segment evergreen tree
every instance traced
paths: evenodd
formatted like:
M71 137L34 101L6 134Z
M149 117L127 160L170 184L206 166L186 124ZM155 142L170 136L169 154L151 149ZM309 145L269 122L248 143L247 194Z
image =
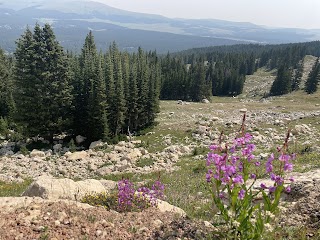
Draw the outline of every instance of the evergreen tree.
M271 95L281 95L289 93L291 90L291 71L285 64L278 69L277 76L275 80L272 85L270 92Z
M98 139L107 140L109 137L109 131L107 115L107 103L106 88L104 76L102 67L103 65L103 60L102 53L100 53L97 59L96 66L96 77L92 83L92 87L90 91L89 100L89 126L86 127L91 130L89 136L88 134L89 139L95 140Z
M42 29L36 24L33 35L28 28L25 33L17 42L17 46L15 54L16 59L15 66L15 74L16 94L15 99L18 113L15 119L23 125L26 133L30 135L40 135L45 137L52 141L54 134L65 130L70 122L69 112L72 99L69 81L68 66L67 58L57 40L49 24L46 24Z
M139 94L138 105L139 112L138 119L138 128L140 129L144 128L147 124L148 120L147 112L146 108L148 103L148 90L149 74L150 72L149 67L147 64L147 58L145 54L141 48L138 49L137 60L137 69L138 89Z
M86 37L82 52L79 59L81 72L80 73L80 79L76 84L78 91L76 98L79 102L75 102L76 108L76 117L81 117L78 122L78 127L81 129L77 129L76 133L80 133L86 136L90 142L99 139L106 140L109 136L109 128L107 116L107 102L105 74L104 65L104 61L102 53L98 54L92 32L90 31Z
M15 106L13 98L13 84L11 70L11 64L5 55L2 49L0 49L0 117L2 117L11 118L11 117L14 112Z
M303 74L303 60L301 60L298 64L296 69L294 77L292 81L292 91L294 91L299 90Z
M112 102L111 112L109 112L109 118L112 125L110 126L112 126L111 130L113 131L114 136L118 136L124 126L126 108L125 107L125 101L123 81L121 61L121 58L120 53L115 42L114 41L111 47L111 57L113 66L114 86L114 98Z
M319 79L320 77L320 69L319 58L318 58L313 66L312 70L311 71L308 76L308 78L305 85L305 91L309 94L315 93L317 91Z
M127 125L130 131L134 131L138 129L138 119L139 115L138 102L139 98L138 94L137 77L137 69L136 56L134 55L132 59L131 69L130 72L129 85L130 93L128 97L127 104Z

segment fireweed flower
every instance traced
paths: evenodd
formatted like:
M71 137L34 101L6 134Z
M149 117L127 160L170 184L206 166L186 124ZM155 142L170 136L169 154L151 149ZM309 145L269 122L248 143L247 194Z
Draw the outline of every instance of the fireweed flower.
M289 186L288 185L285 189L285 190L287 193L291 192L291 187Z
M211 180L213 172L211 169L209 169L206 175L206 178L207 182L211 182Z
M284 171L292 171L293 169L293 164L286 162L284 166Z
M273 186L268 188L270 193L271 193L275 192L276 188L276 187Z
M245 194L245 190L242 189L239 191L238 198L242 200L243 199L244 199Z
M260 186L262 189L267 189L267 186L263 183L261 183Z
M254 173L250 174L250 178L252 179L256 179L256 174L252 174Z
M118 181L118 207L120 211L130 211L135 208L140 209L140 210L150 206L157 206L157 199L162 199L164 196L164 185L158 180L152 185L151 189L145 187L141 187L136 190L135 191L133 183L126 179Z
M206 180L215 186L212 188L214 201L223 216L225 222L232 226L235 221L241 220L241 224L235 227L238 234L242 239L246 239L253 234L261 235L265 229L256 225L260 221L255 221L260 217L264 218L263 214L257 215L253 210L256 205L255 198L258 193L262 191L263 201L263 207L255 211L270 211L270 215L277 208L280 196L279 191L291 191L290 186L284 187L284 173L293 170L293 165L291 161L294 159L294 155L285 154L287 150L288 136L282 148L277 148L277 159L272 152L265 164L265 169L273 183L270 187L261 182L258 192L254 189L254 184L257 178L256 173L251 171L257 171L256 168L261 166L263 162L255 160L254 150L257 147L251 143L252 135L246 133L234 140L232 146L226 145L222 152L220 147L216 145L210 146L210 151L207 156L207 166L211 166L206 175ZM269 224L270 217L261 220L264 224ZM250 177L252 183L247 182ZM245 215L247 220L242 220ZM216 181L211 181L213 177ZM290 177L289 181L294 181ZM246 221L251 225L246 225ZM270 192L267 195L265 191ZM246 204L242 204L244 200Z
M237 175L236 177L232 179L234 185L235 184L243 184L244 182L242 175Z

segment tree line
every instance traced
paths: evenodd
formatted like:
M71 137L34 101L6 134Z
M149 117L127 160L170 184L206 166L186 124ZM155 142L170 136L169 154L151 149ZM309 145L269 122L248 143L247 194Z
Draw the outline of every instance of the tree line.
M55 134L65 132L72 136L80 134L87 137L89 141L117 139L123 134L141 130L153 124L156 114L159 110L159 100L161 77L160 61L155 52L145 52L140 48L137 53L130 54L126 52L120 52L114 42L106 52L98 51L91 30L86 37L81 53L77 54L64 51L57 40L51 27L47 24L42 27L37 24L33 30L27 29L24 33L16 42L16 50L13 56L8 57L0 50L0 80L1 96L0 117L21 130L25 136L41 136L51 141Z
M277 69L277 76L272 86L271 91L265 95L282 95L300 89L303 70L303 60L306 55L320 56L320 41L313 41L315 42L274 45L260 45L254 44L211 47L188 50L166 56L163 61L162 68L163 73L161 95L161 99L177 99L197 101L212 96L234 96L242 93L246 75L251 75L259 68L264 67L269 70ZM318 78L317 68L314 66L315 73L307 79L314 77L313 85L307 81L305 90L310 93L309 86L317 86Z

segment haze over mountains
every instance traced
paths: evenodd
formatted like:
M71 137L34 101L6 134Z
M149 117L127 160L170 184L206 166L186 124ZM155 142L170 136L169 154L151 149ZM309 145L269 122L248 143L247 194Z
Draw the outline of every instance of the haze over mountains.
M64 1L60 0L52 2L40 0L14 0L0 2L0 46L10 52L14 51L15 46L14 42L24 31L27 25L32 26L37 22L41 24L45 22L51 23L58 38L63 46L69 49L79 51L83 44L84 39L89 30L93 30L98 49L106 49L112 41L116 41L121 49L132 51L136 50L139 46L147 50L156 50L160 53L179 51L190 48L217 45L225 45L243 43L277 43L300 42L320 40L320 30L315 30L272 28L263 27L250 23L245 23L208 19L195 20L191 19L172 19L157 15L131 12L117 9L98 2L80 0L72 1L73 0Z

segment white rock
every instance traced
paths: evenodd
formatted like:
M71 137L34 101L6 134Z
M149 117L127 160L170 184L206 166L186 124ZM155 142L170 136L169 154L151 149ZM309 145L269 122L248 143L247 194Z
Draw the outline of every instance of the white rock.
M102 183L97 180L92 179L88 179L83 181L74 182L73 180L69 179L55 179L51 177L45 176L41 176L31 184L27 190L21 195L23 196L36 197L40 197L46 199L64 199L79 200L87 194L97 193L101 193L106 192L106 190Z
M45 153L42 151L38 151L40 150L33 149L30 153L30 157L45 157Z
M247 109L245 108L243 108L239 110L241 114L242 113L246 113L247 111Z
M157 208L158 208L160 212L171 212L175 213L180 216L183 217L187 216L186 215L186 212L182 209L178 207L172 205L165 201L159 200L157 200Z
M207 104L211 102L207 99L202 99L203 100L200 102L205 103Z
M69 154L68 154L67 158L68 160L73 161L86 158L88 155L86 151L79 151L81 152L76 152Z

